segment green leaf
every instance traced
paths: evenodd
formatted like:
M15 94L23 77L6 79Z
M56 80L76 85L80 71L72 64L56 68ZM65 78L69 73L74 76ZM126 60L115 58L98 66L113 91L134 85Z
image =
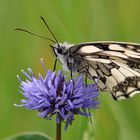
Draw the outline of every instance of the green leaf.
M25 133L17 135L4 139L2 140L51 140L51 138L49 138L49 137L45 135L40 133L35 133L31 132L29 133Z

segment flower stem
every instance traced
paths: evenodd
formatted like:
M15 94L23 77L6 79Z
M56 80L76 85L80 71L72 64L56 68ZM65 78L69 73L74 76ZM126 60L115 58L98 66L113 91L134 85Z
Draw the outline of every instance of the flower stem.
M61 121L58 123L56 123L56 140L61 140Z

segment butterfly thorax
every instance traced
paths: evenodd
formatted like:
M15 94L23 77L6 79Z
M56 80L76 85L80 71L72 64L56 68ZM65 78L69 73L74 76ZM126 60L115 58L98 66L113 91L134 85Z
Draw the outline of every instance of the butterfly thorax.
M74 44L69 44L65 42L63 43L59 43L59 45L57 44L54 46L59 49L54 49L56 55L58 59L62 65L64 70L69 71L67 70L72 70L73 72L77 72L81 67L82 65L82 68L84 64L82 59L80 55L75 55L72 53L71 53L70 49L73 45Z

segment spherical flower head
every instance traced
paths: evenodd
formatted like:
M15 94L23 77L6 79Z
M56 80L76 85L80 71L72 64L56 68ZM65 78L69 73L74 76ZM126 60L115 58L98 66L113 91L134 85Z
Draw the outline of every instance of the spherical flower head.
M49 71L46 74L45 78L43 78L39 73L39 78L36 78L33 73L31 69L28 69L29 72L27 73L23 71L22 71L25 76L27 77L27 81L23 81L18 77L18 78L20 82L20 86L21 92L25 98L25 99L21 100L21 105L30 110L35 110L39 111L39 116L43 118L51 119L53 115L57 114L56 115L56 122L58 123L61 121L67 122L65 124L65 129L67 129L68 125L71 125L75 114L84 116L89 117L92 115L88 113L87 109L95 108L98 106L99 102L97 99L98 94L98 90L96 84L86 85L85 86L82 76L81 76L74 80L66 81L66 79L60 70L58 73Z

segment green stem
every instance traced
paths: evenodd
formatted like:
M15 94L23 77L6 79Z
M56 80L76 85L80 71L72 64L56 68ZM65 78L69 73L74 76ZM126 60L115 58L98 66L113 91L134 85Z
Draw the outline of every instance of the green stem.
M60 123L56 123L56 140L61 140L61 120Z

